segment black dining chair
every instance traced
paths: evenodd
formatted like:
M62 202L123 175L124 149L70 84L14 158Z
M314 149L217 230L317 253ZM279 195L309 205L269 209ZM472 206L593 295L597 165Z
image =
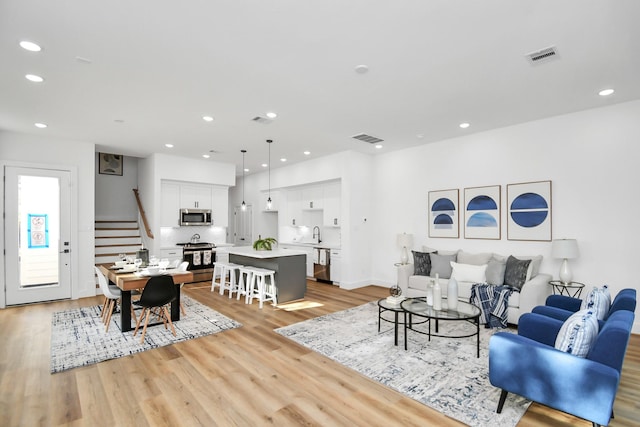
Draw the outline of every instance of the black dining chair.
M171 320L171 316L167 305L175 300L177 296L174 282L172 277L168 275L155 276L150 278L143 290L139 301L135 301L134 304L143 308L143 311L137 321L133 336L135 336L144 318L144 326L142 332L141 343L143 343L149 321L152 314L157 314L163 321L166 330L168 321L173 335L176 336L175 329Z

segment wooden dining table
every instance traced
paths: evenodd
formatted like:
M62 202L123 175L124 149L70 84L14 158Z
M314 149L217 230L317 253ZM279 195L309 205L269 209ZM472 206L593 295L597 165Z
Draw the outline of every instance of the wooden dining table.
M131 291L136 290L143 289L151 277L133 273L120 273L115 269L111 269L111 264L102 264L98 266L107 279L121 290L121 305L120 312L122 332L130 331L134 329L131 324L131 311L129 307L131 304ZM181 284L193 281L193 274L189 271L181 271L168 269L165 274L172 276L176 289L176 298L171 304L171 321L180 321L180 292Z

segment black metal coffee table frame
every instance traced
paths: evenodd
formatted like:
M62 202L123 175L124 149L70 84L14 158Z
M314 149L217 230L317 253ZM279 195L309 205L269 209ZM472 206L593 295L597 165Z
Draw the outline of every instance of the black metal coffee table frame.
M389 322L394 324L394 343L396 347L398 344L398 325L403 323L399 318L399 314L404 312L403 308L401 307L400 303L396 304L390 303L384 298L377 301L379 310L378 319L378 333L380 332L381 326L381 321ZM388 311L392 311L394 315L393 320L387 319L382 314ZM415 323L418 324L426 323L429 320L423 320L425 321Z
M449 310L446 301L443 301L441 310L436 310L431 306L427 305L425 297L411 298L404 300L400 305L404 313L404 338L405 350L407 350L407 335L409 330L423 334L428 335L430 342L432 336L447 338L464 338L476 336L477 358L479 358L480 348L480 325L479 318L481 314L481 310L476 306L467 302L458 301L458 306L456 310ZM476 325L475 333L457 335L449 335L439 334L438 323L440 320L447 321L465 321ZM428 331L424 332L413 328L414 324L422 323L428 323ZM413 315L427 320L423 322L413 322ZM431 333L431 321L435 320L435 333Z

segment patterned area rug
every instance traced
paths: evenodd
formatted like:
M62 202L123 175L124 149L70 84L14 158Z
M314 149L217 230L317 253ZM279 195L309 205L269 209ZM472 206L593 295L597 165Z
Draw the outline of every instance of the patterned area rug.
M241 324L186 296L180 296L187 315L181 315L181 320L174 323L177 336L173 336L171 332L160 325L148 327L144 343L140 343L140 330L134 338L133 332L120 332L120 318L114 314L107 334L100 316L101 306L91 306L54 313L52 317L51 356L51 374L70 369L141 352L151 349L240 327Z
M376 301L358 307L312 319L275 330L280 334L302 345L328 357L370 378L394 389L413 399L433 408L450 417L472 426L515 426L528 408L530 401L510 393L501 415L495 412L501 391L491 385L488 378L488 344L490 336L497 331L480 327L480 358L476 358L476 338L451 339L435 337L429 342L427 336L408 331L408 350L404 351L404 336L403 327L399 326L398 347L394 346L393 323L382 322L381 333L377 332L378 307ZM463 331L472 331L476 326L460 321L440 321L440 333L459 334ZM385 312L385 317L392 319L392 312Z

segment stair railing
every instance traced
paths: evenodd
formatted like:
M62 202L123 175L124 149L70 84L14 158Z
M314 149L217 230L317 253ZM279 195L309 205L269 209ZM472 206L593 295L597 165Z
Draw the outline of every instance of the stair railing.
M133 190L136 200L137 204L144 226L147 236L153 240L154 236L148 223L145 211L142 205L142 203L139 194L138 189L134 188Z

